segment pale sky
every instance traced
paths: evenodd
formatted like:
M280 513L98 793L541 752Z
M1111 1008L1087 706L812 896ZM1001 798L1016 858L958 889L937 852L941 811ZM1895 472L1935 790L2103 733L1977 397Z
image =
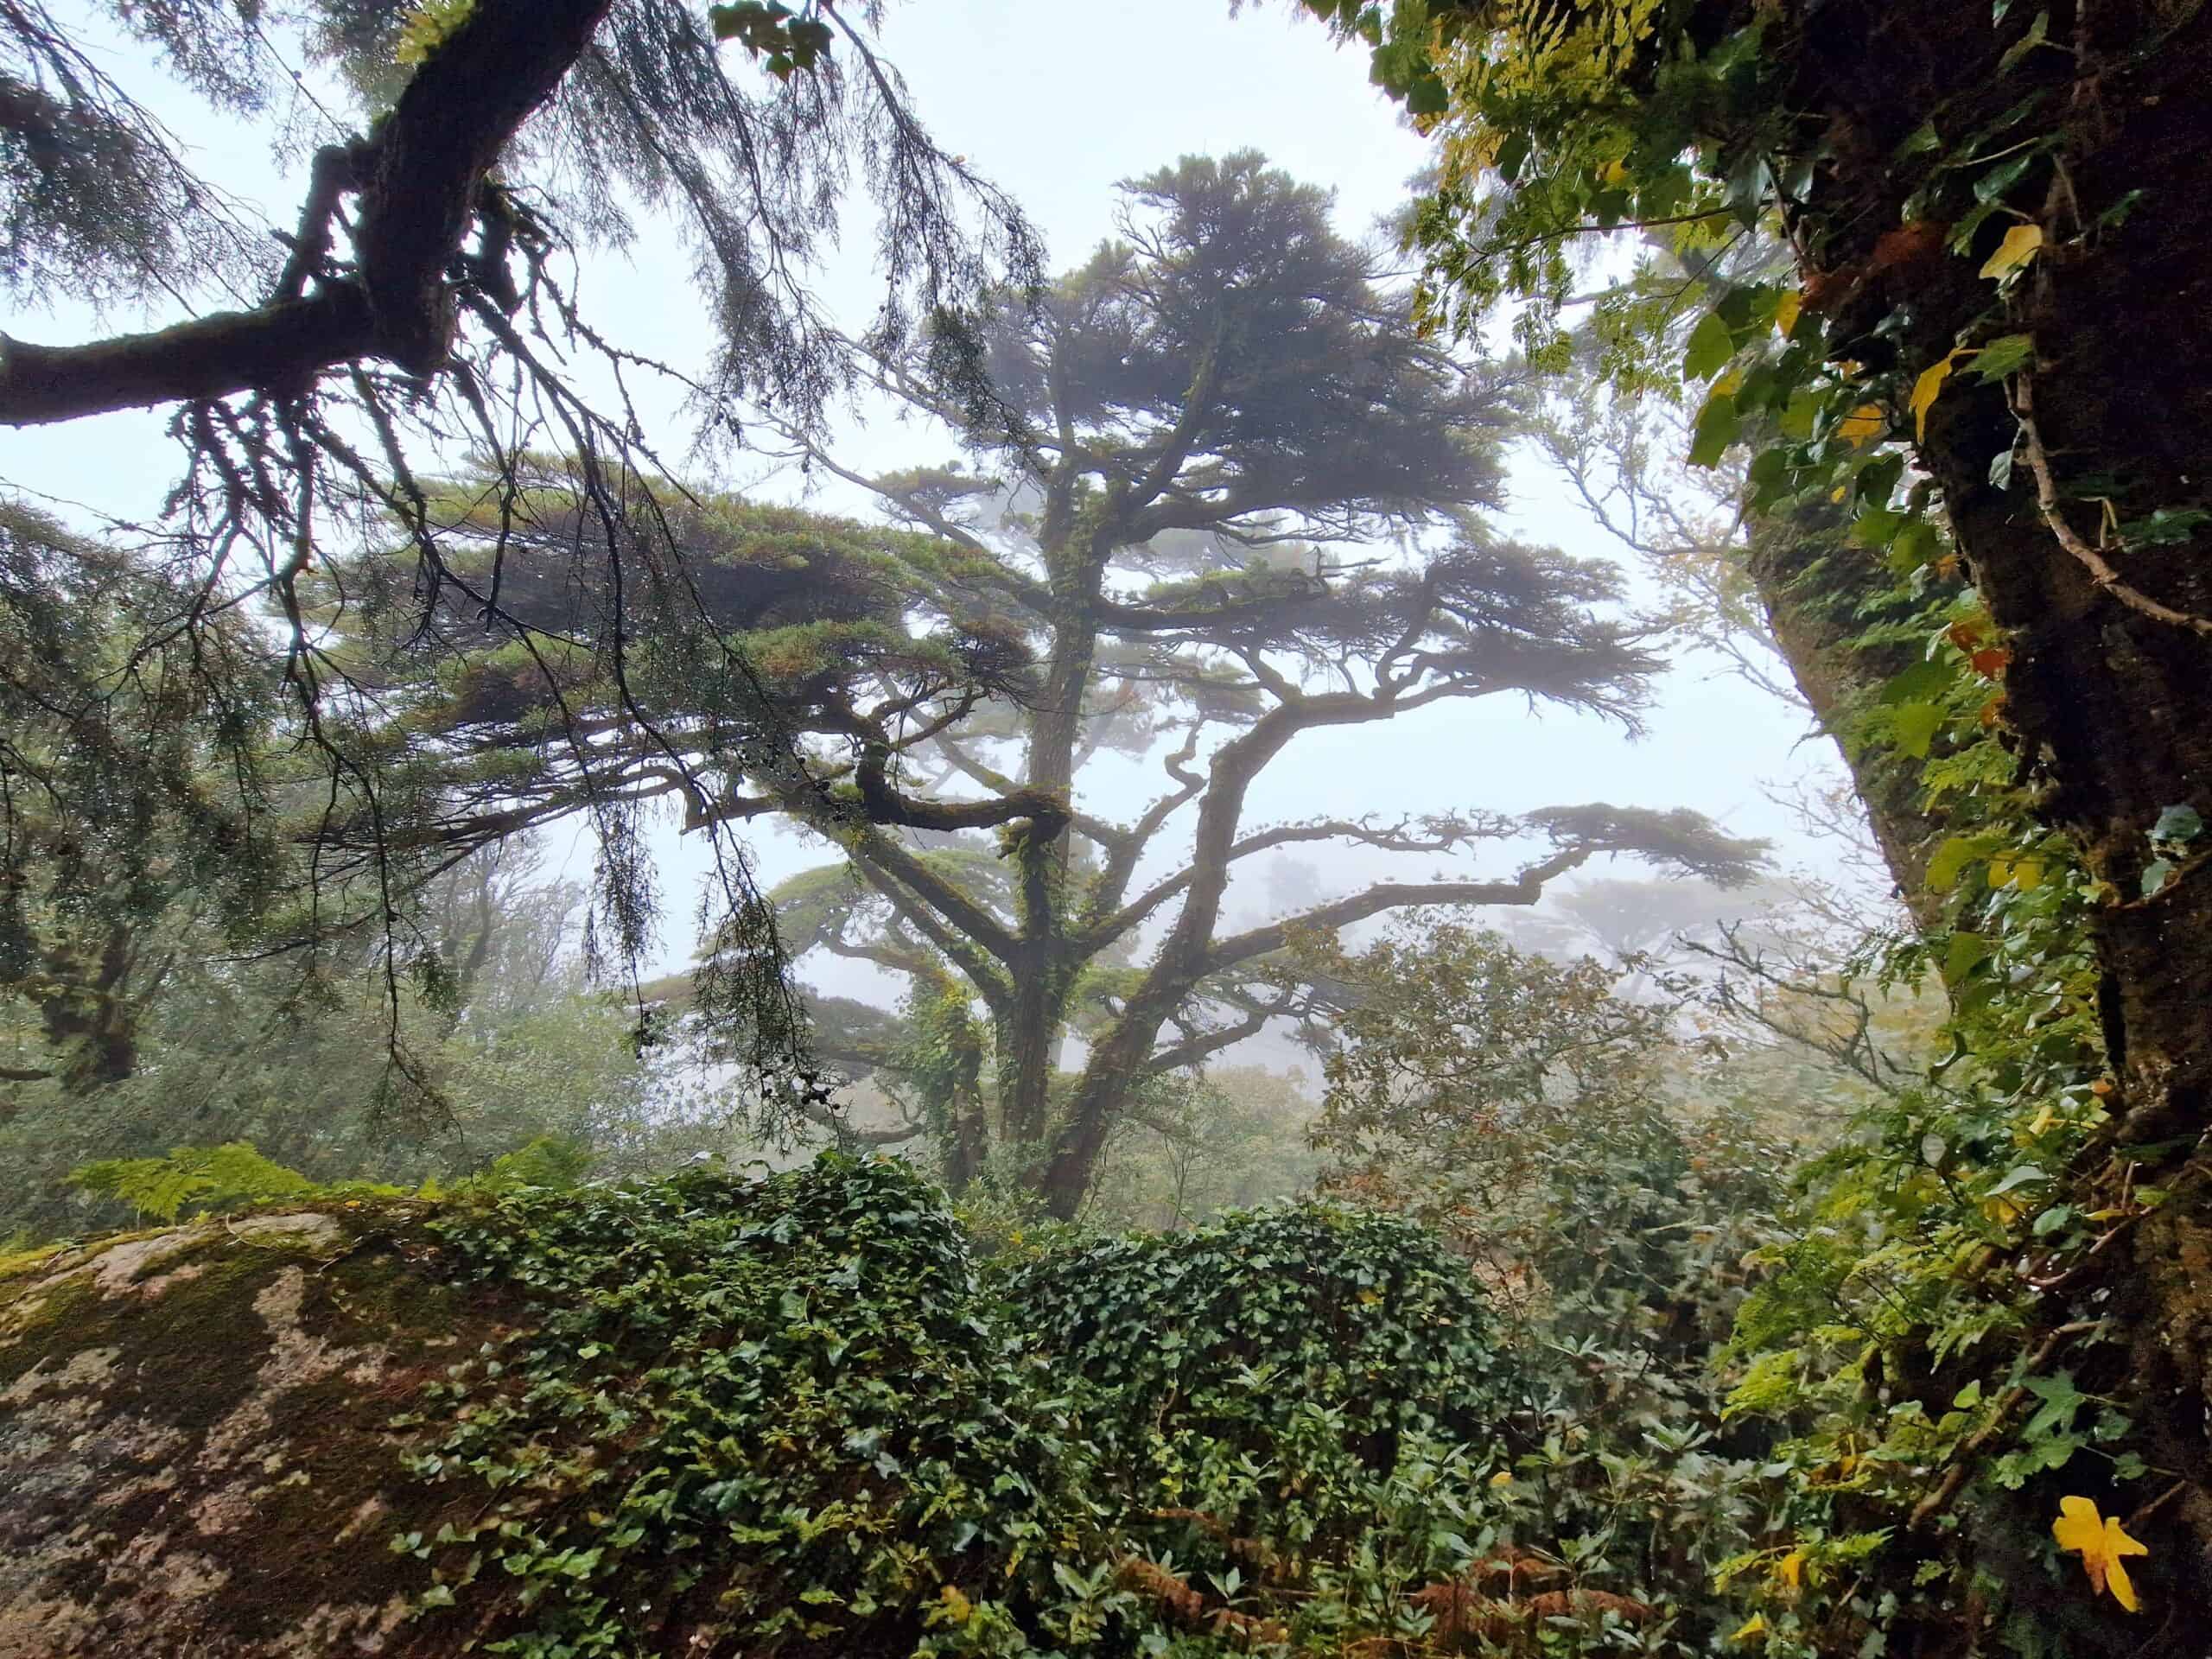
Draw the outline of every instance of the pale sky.
M1018 199L1046 233L1055 270L1077 264L1112 226L1115 182L1190 155L1255 148L1295 176L1336 191L1340 230L1357 235L1399 204L1425 148L1365 82L1364 63L1280 3L1230 20L1224 0L1123 0L1109 6L1058 0L912 0L893 5L882 46L910 81L915 106L948 149L963 153ZM1834 764L1826 741L1805 741L1802 719L1739 681L1689 664L1665 677L1649 737L1633 744L1597 721L1531 714L1519 702L1443 703L1387 726L1315 733L1301 739L1255 790L1249 821L1480 807L1510 811L1585 800L1703 810L1734 833L1792 839L1786 816L1763 798L1759 785ZM29 433L0 432L0 480L123 517L150 514L175 470L158 412L113 416ZM589 261L582 297L606 332L625 346L679 362L703 354L705 323L686 283L686 262L671 236L654 234L623 257ZM168 103L174 124L198 143L205 168L284 226L296 215L301 175L270 160L264 137ZM1516 468L1509 522L1518 534L1578 553L1612 556L1617 551L1533 462ZM841 454L861 470L950 457L950 442L920 429L881 421L848 429ZM860 325L873 308L865 228L856 225L821 284L834 309ZM663 836L670 922L662 968L689 960L694 852ZM823 852L773 832L753 836L765 876L772 881L822 859ZM39 341L83 338L97 327L92 318L69 313L8 319L0 328ZM1510 860L1494 853L1489 864L1391 865L1404 878L1503 874ZM1130 772L1128 804L1156 792L1158 772ZM719 480L788 495L795 481L753 477ZM1346 889L1381 873L1365 862L1342 871ZM1801 861L1820 856L1800 842L1788 850ZM818 504L851 512L852 499L823 498Z

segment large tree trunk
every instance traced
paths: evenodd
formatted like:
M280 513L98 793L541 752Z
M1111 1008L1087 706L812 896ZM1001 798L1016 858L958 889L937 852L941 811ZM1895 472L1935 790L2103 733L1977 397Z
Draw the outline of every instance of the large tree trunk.
M1847 544L1841 510L1820 504L1759 518L1751 526L1746 564L1767 613L1774 642L1821 728L1835 737L1901 901L1921 928L1936 928L1942 921L1943 901L1927 884L1928 863L1943 833L1941 819L1925 810L1917 764L1881 747L1854 745L1849 734L1888 679L1908 665L1914 652L1909 645L1863 647L1853 642L1866 626L1866 607L1879 604L1893 583L1876 554Z
M2047 47L2007 78L1996 61L2022 22L1996 30L1987 5L1916 7L1886 0L1847 0L1816 13L1798 66L1795 105L1827 124L1834 162L1812 205L1824 224L1863 226L1823 251L1831 271L1866 256L1874 237L1899 222L1907 180L1886 161L1932 110L1949 130L2041 80L2068 124L2066 171L2051 200L2069 224L2093 225L2134 191L2142 194L2121 224L2048 245L2024 283L2025 311L2005 326L2033 332L2037 360L2017 384L2040 445L2023 443L2009 489L1992 486L1991 466L2013 447L2022 425L1997 388L1956 387L1934 405L1919 458L1943 486L1958 543L1995 620L2011 632L2007 709L2044 819L2073 837L2089 871L2113 888L2095 928L2119 1124L2113 1160L2172 1195L2101 1262L2101 1286L2068 1286L2123 1322L2133 1342L2127 1407L2152 1423L2155 1461L2182 1476L2151 1567L2160 1615L2187 1621L2212 1599L2212 1213L2201 1147L2212 1122L2212 864L2198 851L2145 896L2152 827L2168 807L2190 806L2212 822L2212 539L2202 520L2162 544L2103 547L2101 519L2212 508L2212 151L2202 122L2212 76L2212 9L2118 3L2050 8ZM1986 310L1993 292L1969 260L1943 258L1910 283L1908 366L1934 362ZM2182 1651L2140 1620L2132 1635L2085 1636L2076 1651Z

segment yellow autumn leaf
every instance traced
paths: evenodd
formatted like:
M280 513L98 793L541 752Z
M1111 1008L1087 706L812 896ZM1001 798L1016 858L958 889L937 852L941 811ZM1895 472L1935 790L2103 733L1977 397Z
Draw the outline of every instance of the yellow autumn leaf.
M1916 420L1916 440L1924 442L1927 412L1939 396L1957 359L1972 353L1962 347L1952 352L1922 372L1916 378L1909 402Z
M2031 223L2015 226L2008 231L1999 245L1981 268L1979 274L1985 278L1999 279L2022 268L2034 257L2043 245L2044 236L2040 226Z
M2080 1553L2094 1592L2108 1592L2129 1612L2138 1611L2140 1605L2120 1557L2148 1554L2147 1546L2126 1534L2119 1517L2102 1517L2094 1500L2074 1496L2062 1497L2062 1516L2052 1523L2053 1535L2062 1551Z
M1783 295L1777 303L1775 316L1776 327L1785 339L1790 337L1802 310L1802 295L1792 290Z
M1776 1564L1774 1571L1777 1578L1794 1590L1801 1586L1803 1569L1806 1562L1806 1551L1796 1548L1782 1557Z
M1730 1639L1735 1641L1747 1641L1756 1637L1763 1636L1767 1628L1763 1614L1755 1614L1731 1635Z
M1991 857L1986 879L1991 888L2009 887L2019 892L2031 891L2040 885L2044 866L2039 859L2030 857L2015 858L2000 855Z
M1887 419L1885 413L1878 404L1866 404L1856 408L1838 424L1837 431L1855 447L1861 447L1883 435L1886 431Z

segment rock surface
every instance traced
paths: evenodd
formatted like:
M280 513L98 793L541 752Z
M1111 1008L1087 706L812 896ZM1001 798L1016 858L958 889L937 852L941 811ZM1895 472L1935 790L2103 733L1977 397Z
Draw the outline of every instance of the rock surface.
M495 1323L490 1311L417 1269L430 1249L401 1216L340 1210L203 1223L0 1261L0 1659L49 1659L74 1655L247 1656L429 1652L407 1616L422 1575L388 1544L405 1507L429 1498L401 1481L402 1435L389 1421L458 1348Z

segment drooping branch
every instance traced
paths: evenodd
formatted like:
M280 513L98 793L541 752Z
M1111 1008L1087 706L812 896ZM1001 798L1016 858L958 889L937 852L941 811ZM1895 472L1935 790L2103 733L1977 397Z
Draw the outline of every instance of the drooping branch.
M319 161L294 259L269 302L251 310L219 314L161 330L68 346L42 346L10 340L0 345L0 423L20 426L55 423L125 408L217 398L256 389L287 395L304 391L322 372L365 359L382 359L413 374L429 375L443 367L455 328L455 297L447 271L460 253L487 172L524 121L552 93L588 45L613 0L480 0L467 19L422 65L370 140L345 152L346 167ZM353 271L340 276L307 269L347 186L358 201ZM286 291L296 280L323 274L320 290L296 299Z

